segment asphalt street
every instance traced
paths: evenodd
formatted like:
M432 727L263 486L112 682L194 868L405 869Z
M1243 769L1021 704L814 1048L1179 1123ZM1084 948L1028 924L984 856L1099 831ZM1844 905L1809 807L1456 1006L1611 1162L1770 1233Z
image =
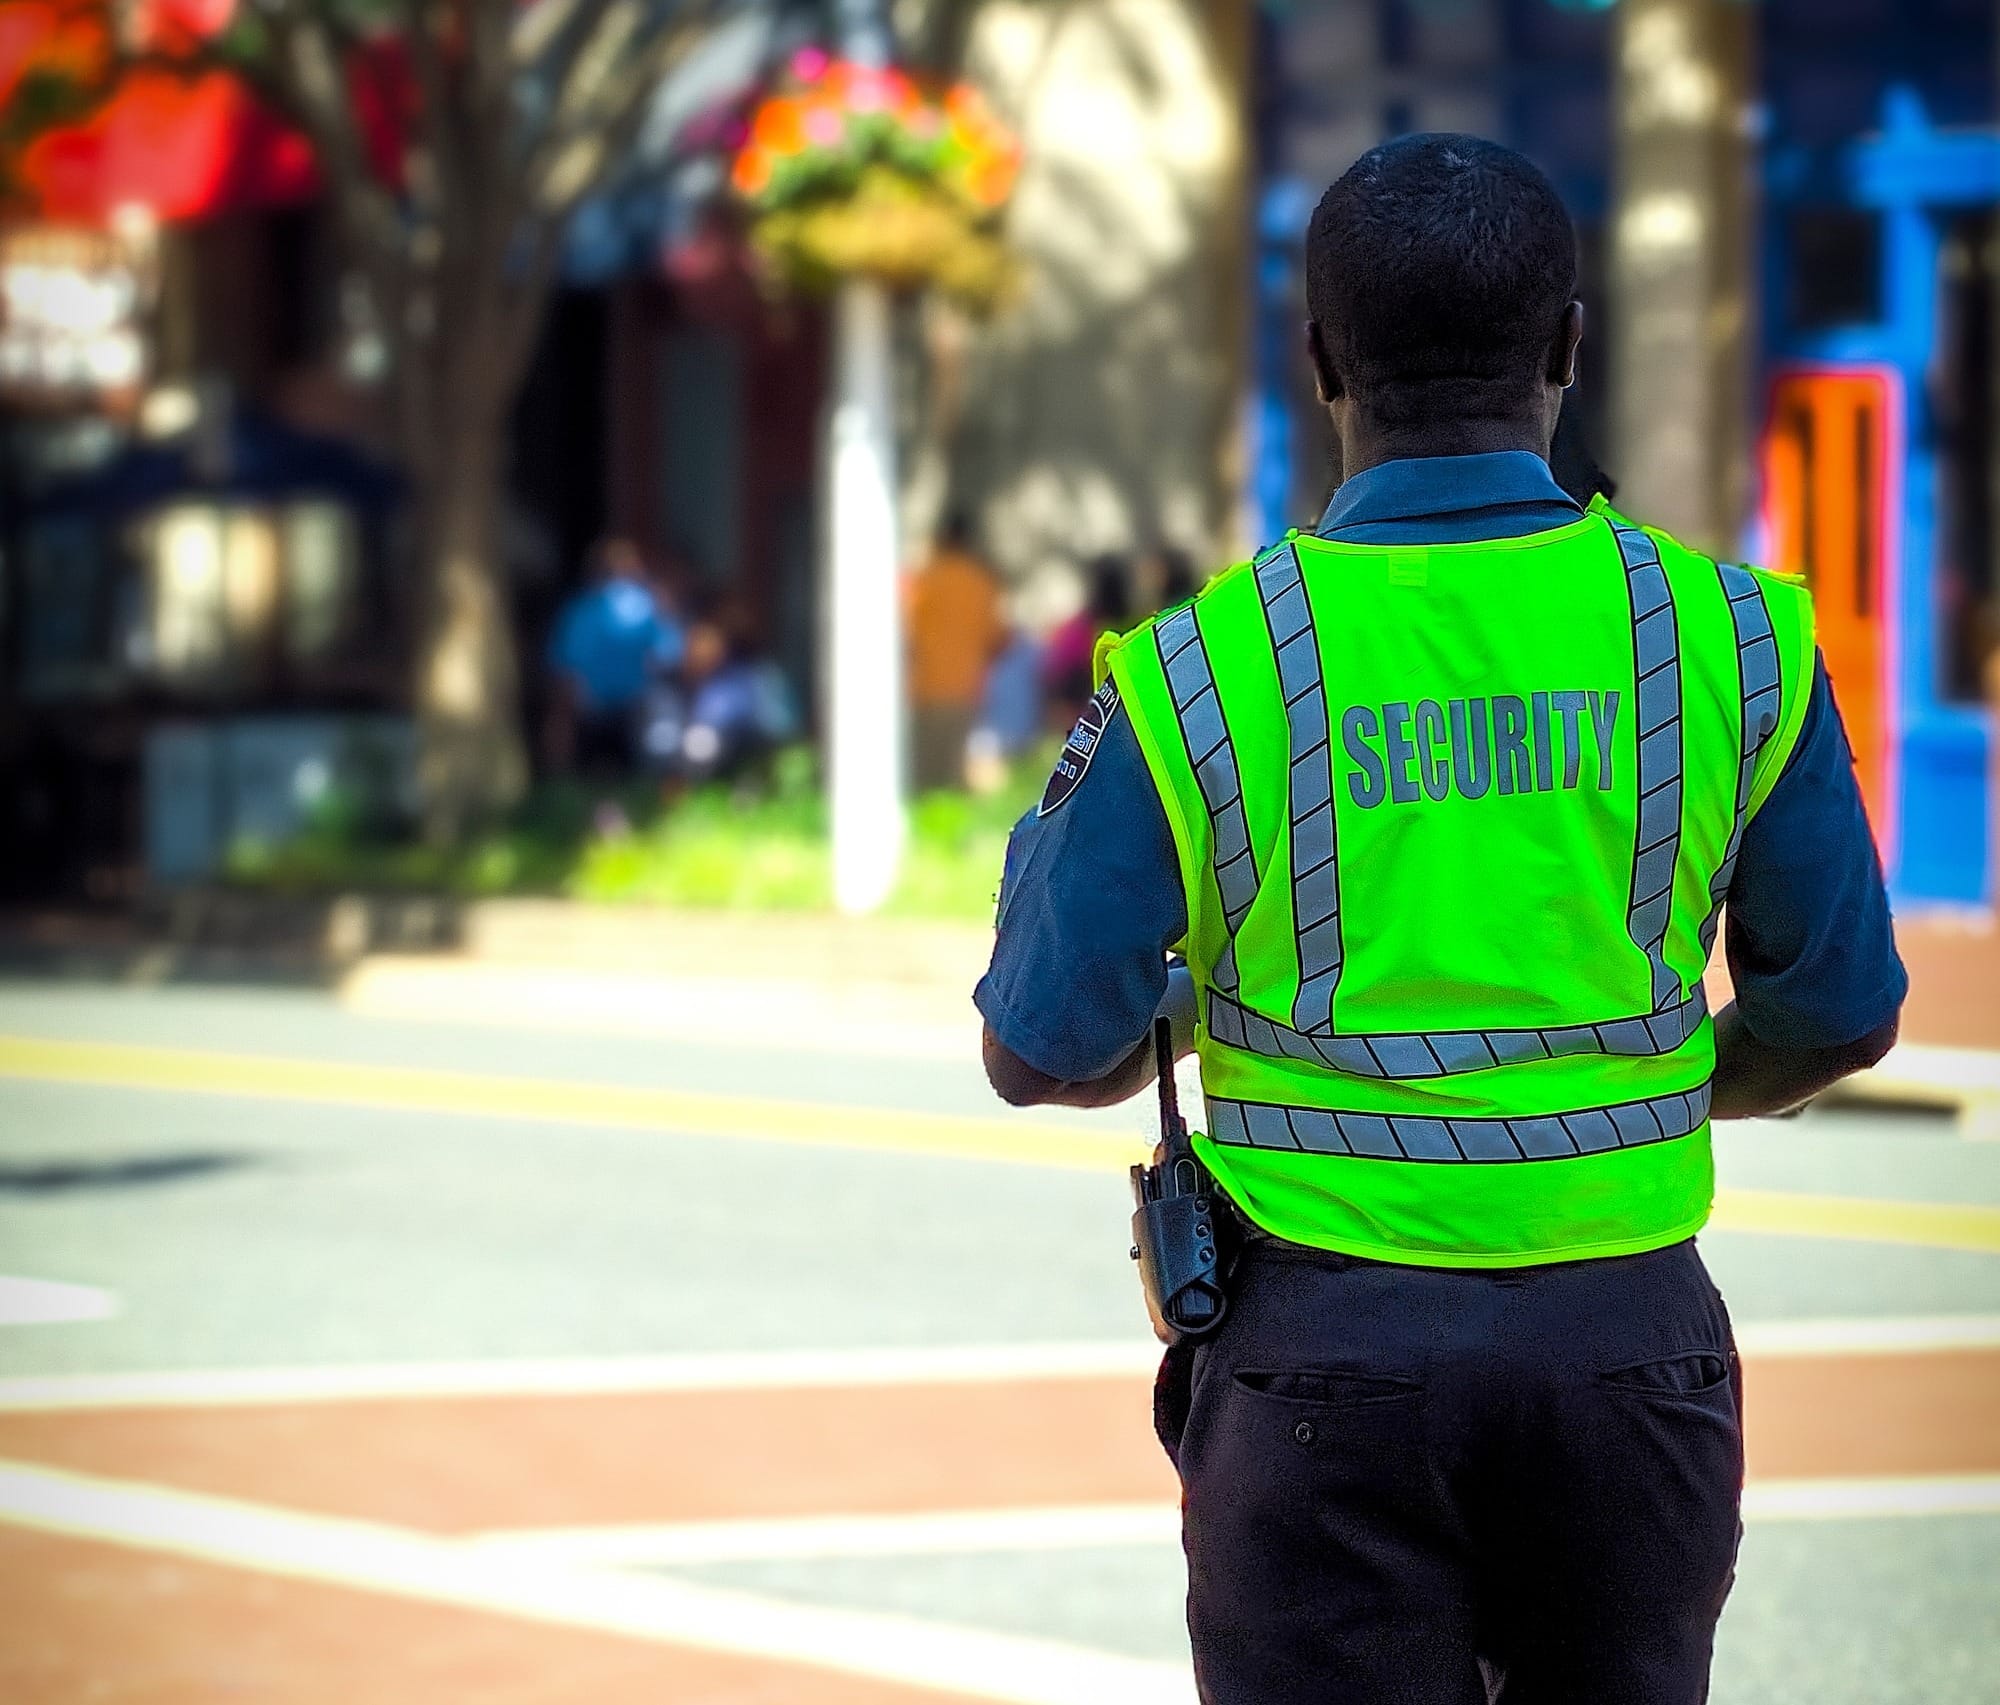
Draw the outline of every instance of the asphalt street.
M276 1701L347 1698L449 1700L594 1697L692 1700L1187 1699L1170 1482L1145 1433L1147 1338L1128 1260L1122 1159L1146 1145L1144 1106L1095 1119L1014 1116L991 1101L972 1060L844 1054L777 1035L679 1042L505 1023L369 1018L321 991L0 984L0 1598L36 1611L0 1657L5 1698L204 1699L247 1686ZM1715 1670L1721 1705L1971 1705L2000 1700L2000 1154L1932 1116L1838 1112L1718 1131L1723 1207L1702 1244L1746 1342L1753 1410L1751 1518ZM257 1646L224 1656L245 1602L263 1603ZM396 1664L382 1654L395 1619L454 1618L401 1636Z

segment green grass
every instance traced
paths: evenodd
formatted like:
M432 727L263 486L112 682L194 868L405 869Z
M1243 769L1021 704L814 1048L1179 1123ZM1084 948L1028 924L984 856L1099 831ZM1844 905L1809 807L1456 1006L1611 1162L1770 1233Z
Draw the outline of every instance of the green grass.
M570 782L539 789L512 822L462 848L442 851L362 825L355 814L332 806L305 833L279 846L237 846L227 873L234 884L287 893L432 892L461 896L558 895L593 903L760 910L820 910L831 906L831 864L825 805L810 752L797 749L779 754L759 786L700 788L665 807L649 789L594 789ZM940 791L912 803L909 846L900 882L887 909L897 915L990 921L1009 829L1039 794L1052 755L1037 751L1017 764L1008 785L990 796ZM628 826L608 829L600 820L608 805Z

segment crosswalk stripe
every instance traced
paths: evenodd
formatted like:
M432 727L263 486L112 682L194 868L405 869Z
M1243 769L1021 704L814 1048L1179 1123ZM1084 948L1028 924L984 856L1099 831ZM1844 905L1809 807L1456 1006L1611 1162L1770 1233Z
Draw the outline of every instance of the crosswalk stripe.
M880 1387L1110 1378L1150 1379L1161 1352L1148 1337L1105 1340L735 1351L681 1354L166 1370L0 1377L0 1413L44 1410L302 1404L367 1400ZM1805 1319L1746 1323L1737 1328L1738 1346L1750 1360L2000 1350L2000 1315Z
M0 1460L0 1523L292 1578L654 1642L797 1664L1007 1705L1193 1705L1193 1683L1182 1666L1131 1659L1054 1642L926 1622L910 1617L786 1602L640 1573L552 1569L477 1543Z

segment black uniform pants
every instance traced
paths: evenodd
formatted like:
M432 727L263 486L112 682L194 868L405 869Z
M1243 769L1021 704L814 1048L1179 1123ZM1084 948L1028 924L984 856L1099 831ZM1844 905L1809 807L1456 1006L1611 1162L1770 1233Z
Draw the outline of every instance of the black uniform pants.
M1252 1245L1240 1262L1230 1317L1212 1342L1171 1355L1162 1380L1162 1433L1183 1477L1190 1627L1202 1700L1217 1705L1692 1705L1707 1698L1712 1636L1734 1573L1741 1478L1740 1378L1727 1313L1691 1242L1633 1257L1488 1273L1405 1268L1265 1243Z

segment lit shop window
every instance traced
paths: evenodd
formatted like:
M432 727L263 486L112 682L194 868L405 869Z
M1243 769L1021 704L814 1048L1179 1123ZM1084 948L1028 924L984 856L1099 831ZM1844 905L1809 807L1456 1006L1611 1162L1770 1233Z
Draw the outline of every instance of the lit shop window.
M348 510L331 503L317 502L292 505L281 514L282 547L284 559L286 639L289 658L296 663L313 663L333 656L353 637L359 613L360 553L354 517Z
M150 668L163 683L187 690L234 688L263 681L281 664L310 664L333 655L356 629L359 562L352 516L333 503L306 502L273 509L187 504L161 511L149 523L142 555L151 589Z
M51 225L18 226L0 233L0 395L14 401L134 394L146 374L147 354L144 327L156 275L151 224L142 214L106 231Z
M270 528L254 515L192 504L165 509L148 523L144 556L151 584L151 663L159 677L183 687L230 685L248 674L256 640L255 620L261 605L267 618L275 574L259 568L276 554L269 540L254 537Z

